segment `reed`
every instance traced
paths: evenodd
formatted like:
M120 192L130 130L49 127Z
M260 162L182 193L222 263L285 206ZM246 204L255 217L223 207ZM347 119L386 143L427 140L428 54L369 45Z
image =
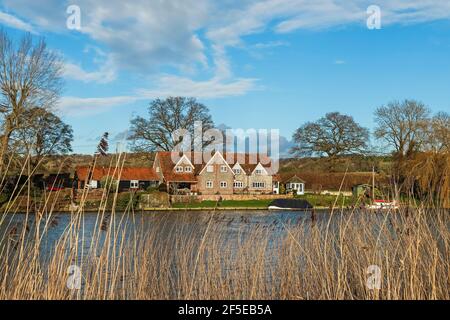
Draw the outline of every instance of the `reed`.
M322 219L312 219L302 214L295 220L283 222L274 219L267 223L251 223L248 218L211 211L209 215L188 212L179 214L163 213L141 214L131 205L119 213L114 208L109 212L104 204L117 199L117 190L105 190L94 226L87 227L84 206L89 190L84 190L80 197L80 206L73 210L59 237L49 246L48 233L61 223L50 202L58 201L58 195L45 195L46 209L31 208L21 216L24 223L17 223L18 212L14 211L13 203L19 195L27 192L27 187L18 187L17 192L12 195L0 219L0 299L288 299L292 300L315 299L390 299L450 299L450 280L449 219L448 211L423 205L413 209L403 209L396 213L374 214L356 209L349 211L335 209L330 213L315 213ZM380 289L371 289L368 285L370 265L380 269ZM81 275L81 289L70 289L67 281L73 278L74 265ZM111 162L111 173L122 170L125 157L121 155Z

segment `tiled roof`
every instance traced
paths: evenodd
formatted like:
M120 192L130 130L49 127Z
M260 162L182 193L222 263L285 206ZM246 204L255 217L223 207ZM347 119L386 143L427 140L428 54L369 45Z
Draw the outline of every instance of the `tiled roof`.
M306 182L297 175L295 174L291 174L289 175L285 175L280 177L280 178L283 183L296 182L304 183Z
M175 164L172 159L172 155L176 155L175 153L169 152L158 152L157 156L159 161L163 176L166 182L197 182L197 179L195 177L194 172L190 173L178 173L174 172Z
M157 156L159 159L162 172L166 181L177 182L197 182L195 176L199 174L205 166L207 161L204 161L203 154L194 152L185 154L194 166L194 169L192 173L176 173L174 169L175 169L176 160L181 158L183 154L182 153L162 152L158 152ZM250 175L255 169L260 162L267 171L269 175L275 174L272 169L272 160L267 156L263 156L256 154L251 154L235 153L237 154L224 153L223 156L227 163L232 167L238 162L246 174ZM194 163L194 159L202 159L202 163L198 164ZM172 158L173 155L174 161Z
M92 179L98 181L107 176L114 176L117 180L119 177L121 181L139 180L140 181L158 181L159 179L156 173L153 168L145 167L134 167L114 168L96 167L93 172ZM87 180L89 172L89 167L77 167L76 171L78 179L85 181Z

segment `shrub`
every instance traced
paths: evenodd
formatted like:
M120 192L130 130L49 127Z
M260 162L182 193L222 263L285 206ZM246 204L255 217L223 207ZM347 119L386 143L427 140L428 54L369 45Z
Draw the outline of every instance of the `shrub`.
M167 194L168 190L167 185L164 183L163 183L159 185L158 190L161 192L166 192Z

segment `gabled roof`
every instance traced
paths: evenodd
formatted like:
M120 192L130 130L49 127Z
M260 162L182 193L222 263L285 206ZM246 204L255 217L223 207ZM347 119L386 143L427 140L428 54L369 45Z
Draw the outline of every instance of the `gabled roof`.
M172 157L176 158L177 153L167 152L158 152L156 158L159 162L162 174L166 182L197 182L195 175L196 167L194 166L193 172L189 173L183 172L185 173L179 173L175 172L175 164ZM179 162L183 156L178 155L179 159L176 161ZM190 161L189 157L187 157Z
M204 165L202 170L198 173L201 174L205 168L209 166L213 160L214 160L218 157L220 157L220 158L225 165L229 167L230 172L234 174L234 173L229 163L228 163L220 152L216 152L210 160Z
M156 181L160 180L153 168L145 167L133 167L115 168L95 167L92 174L92 179L98 181L107 176L112 176L116 179L123 181L139 180L140 181ZM89 172L90 167L77 167L76 172L78 179L85 182L88 178Z
M288 183L293 182L304 183L306 182L295 174L284 178L282 178L283 183Z
M202 153L195 152L185 153L186 154L175 152L158 152L156 156L159 161L162 173L166 181L175 182L197 182L195 176L201 173L207 164ZM225 153L217 152L221 155L232 171L232 167L238 162L242 169L247 175L251 175L260 162L269 175L275 174L272 169L272 161L270 157L263 155L255 154L233 153ZM175 173L175 164L179 162L184 156L193 164L194 168L193 173ZM201 159L201 163L195 163L197 159ZM211 156L208 162L214 157L215 154Z

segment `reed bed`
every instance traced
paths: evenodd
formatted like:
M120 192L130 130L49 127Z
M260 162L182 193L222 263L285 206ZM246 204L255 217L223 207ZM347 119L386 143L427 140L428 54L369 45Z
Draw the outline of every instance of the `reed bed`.
M22 213L19 225L13 218L20 213L5 209L0 219L0 293L0 299L87 299L91 300L118 299L150 300L156 299L247 299L332 300L336 299L383 300L450 299L449 211L443 209L422 207L379 214L358 210L334 210L315 216L300 214L297 220L273 220L269 223L252 223L251 217L227 215L218 212L177 214L165 213L140 214L131 205L122 212L108 211L101 205L93 225L87 226L83 205L86 194L82 194L79 208L74 208L58 237L49 242L49 233L58 223L58 213L48 209L44 211ZM380 288L374 288L367 284L372 275L369 266L376 266L380 272ZM104 204L110 198L117 199L117 192L104 192ZM112 170L121 170L119 158Z

